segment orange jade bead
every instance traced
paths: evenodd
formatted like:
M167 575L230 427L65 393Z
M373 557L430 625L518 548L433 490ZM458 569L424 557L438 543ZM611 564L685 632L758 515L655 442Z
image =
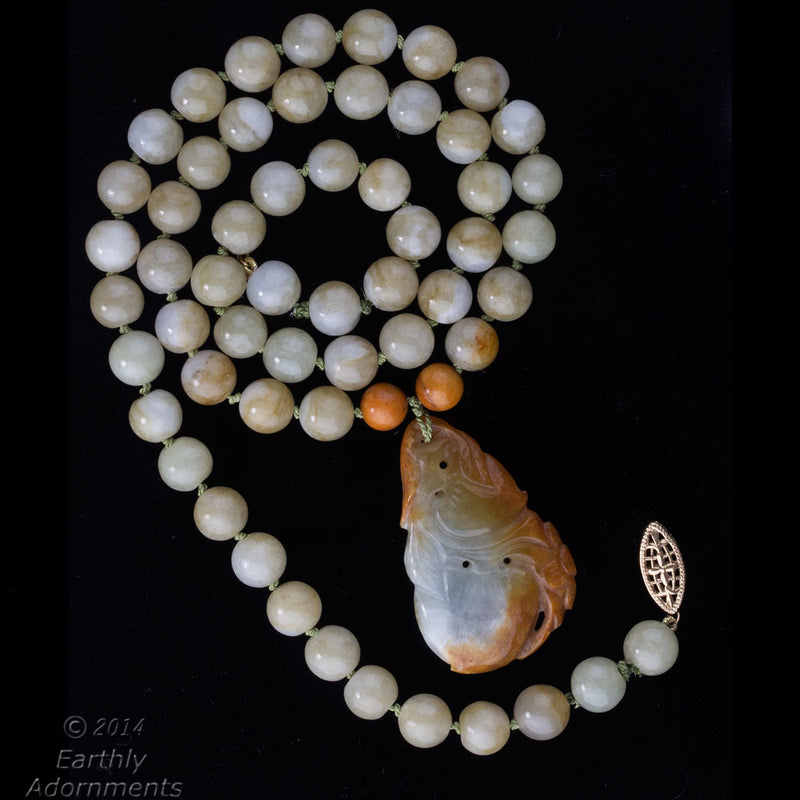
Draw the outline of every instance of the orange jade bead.
M418 375L415 386L416 394L420 402L431 411L444 411L452 408L461 400L464 388L462 376L451 365L444 363L432 363L425 367Z
M367 425L375 430L384 431L392 430L401 424L405 418L408 411L408 402L406 396L400 388L392 384L386 383L377 383L369 386L362 395L360 407L363 418Z

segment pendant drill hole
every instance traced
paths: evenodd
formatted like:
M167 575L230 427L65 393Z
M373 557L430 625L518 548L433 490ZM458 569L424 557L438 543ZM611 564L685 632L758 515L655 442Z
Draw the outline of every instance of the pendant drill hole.
M470 566L470 562L466 560L462 562L462 566L463 568L467 568Z
M445 461L441 461L439 464L439 468L444 470L445 469L447 468L447 462Z
M511 562L511 561L510 557L506 557L503 559L503 563L506 564L510 564Z

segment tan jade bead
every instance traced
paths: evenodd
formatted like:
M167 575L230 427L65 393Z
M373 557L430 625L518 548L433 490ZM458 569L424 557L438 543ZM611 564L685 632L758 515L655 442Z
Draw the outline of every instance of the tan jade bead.
M474 273L484 272L495 264L502 252L502 234L493 222L482 217L466 217L454 225L448 233L446 240L446 249L451 262L465 272Z
M134 323L141 315L144 309L145 301L144 294L138 284L132 279L120 274L110 274L100 280L95 286L90 296L90 309L95 319L106 328L118 328Z
M147 171L140 165L130 161L118 160L110 163L102 170L98 177L97 188L98 197L106 208L117 214L130 214L144 207L151 191L151 180Z
M140 237L136 229L127 220L115 219L99 221L92 226L85 238L85 252L90 262L98 269L107 273L116 273L123 272L131 267L136 261L140 253L141 247Z
M403 422L408 412L408 401L403 391L397 386L387 383L376 383L368 387L363 394L360 403L360 409L365 423L374 430L383 431L393 430Z
M237 378L237 371L232 361L227 355L215 350L201 350L186 360L182 367L180 376L181 384L188 397L199 405L208 406L217 405L230 397L235 387Z
M365 273L363 284L364 293L368 300L378 309L392 312L399 311L409 306L415 299L419 286L419 278L416 270L410 262L397 256L387 256L378 259L372 263Z
M363 9L351 15L346 21L342 29L342 45L345 51L353 61L361 64L372 65L384 62L392 55L397 46L397 28L391 18L383 12L373 9Z
M270 378L255 379L242 392L238 403L240 416L247 427L256 432L265 434L274 433L284 429L293 420L294 406L294 398L288 387L280 381Z
M511 154L520 155L529 152L543 140L546 130L546 126L543 114L535 105L525 100L513 100L507 104L494 115L491 122L492 137L500 149Z
M415 29L404 38L402 53L403 63L411 74L422 80L435 80L444 76L451 71L455 64L457 56L457 47L454 39L449 33L440 27L433 25L424 25Z
M490 125L482 115L475 111L468 109L458 109L449 113L438 125L436 131L436 143L441 153L451 162L459 164L467 164L477 161L492 143Z
M239 97L229 102L220 113L218 120L218 129L221 137L230 148L239 152L252 152L264 146L271 136L273 129L273 123L272 114L264 103L253 97Z
M402 133L413 135L421 135L431 130L437 125L442 109L442 101L436 89L426 82L413 79L402 83L394 88L391 94L387 109L389 120L396 129Z
M521 732L526 736L534 740L545 741L556 737L566 728L570 717L570 705L564 693L552 686L541 684L526 687L518 696L515 702L513 714Z
M250 191L253 201L259 210L268 215L281 217L291 214L301 206L306 194L306 183L295 167L290 163L283 161L271 161L261 166L254 172L250 182Z
M155 294L168 295L180 290L190 281L193 268L192 256L184 245L174 239L155 239L141 249L136 266L137 275L143 286Z
M477 755L488 755L498 752L507 742L510 736L510 720L506 712L498 705L485 701L475 701L462 710L459 719L461 744L470 752Z
M464 385L462 377L451 365L443 363L432 363L425 367L419 374L415 383L415 393L420 402L428 409L432 411L445 411L454 407L461 400L464 390Z
M323 359L325 374L331 384L345 391L354 391L364 389L374 379L379 367L378 354L373 344L367 338L350 334L337 337L330 342L325 349Z
M385 109L390 93L388 82L381 72L372 66L361 64L357 64L342 70L335 83L333 95L334 103L342 114L350 119L359 120L373 119Z
M256 309L249 305L242 304L227 307L222 315L218 318L213 327L213 338L220 350L232 358L241 359L249 358L261 352L265 345L268 335L268 327L263 315Z
M555 247L556 239L556 233L553 224L544 214L537 210L530 209L517 212L508 219L502 230L503 246L509 256L525 264L537 263L548 257Z
M211 330L210 321L206 309L196 301L189 298L185 298L166 303L157 313L155 320L155 333L158 340L166 350L173 353L184 354L200 348L208 338Z
M355 670L359 662L361 655L360 645L354 634L346 628L336 625L325 625L308 638L304 650L304 655L307 666L314 675L323 680L333 682L341 680Z
M562 188L563 182L563 175L560 165L551 157L542 153L535 153L522 158L512 170L512 184L514 191L521 200L532 205L549 203L558 196Z
M281 634L288 636L298 636L308 632L315 627L321 617L322 609L321 598L315 589L309 585L301 581L294 580L280 585L271 592L266 604L266 612L268 620L272 627Z
M223 204L215 213L211 222L211 231L214 238L223 248L232 253L239 255L244 255L253 252L262 242L266 234L266 219L259 209L252 204L243 200L233 200Z
M401 735L409 744L421 748L432 748L446 740L450 732L452 724L452 714L447 704L439 697L433 694L421 693L413 696L404 701L398 716L398 724Z
M454 87L457 97L466 107L476 111L483 112L498 108L510 86L509 76L505 68L493 58L482 56L468 59L455 74Z
M465 276L451 269L439 269L432 272L422 279L418 292L418 302L421 312L429 319L441 324L450 324L462 319L469 311L472 305L473 293L470 283Z
M138 114L133 120L128 128L127 137L128 144L136 155L143 161L149 164L156 165L165 164L172 160L178 153L183 143L184 134L181 125L166 112L162 109L148 109Z
M202 257L193 268L190 284L194 297L203 305L214 307L227 307L235 303L244 293L246 288L247 276L240 262L235 257L215 254Z
M247 504L243 496L234 489L223 486L216 486L207 489L197 497L193 511L193 519L198 531L207 538L216 541L224 541L232 539L245 528L249 513Z
M397 700L399 692L396 679L389 671L379 665L366 665L359 668L346 683L344 689L344 698L347 706L353 714L360 718L368 720L375 720L381 718Z
M226 89L225 84L218 74L208 68L198 67L186 70L173 81L170 92L171 101L177 112L186 119L192 122L199 123L211 121L217 117L224 106L226 101Z
M340 192L350 187L359 176L359 163L357 154L353 147L344 141L336 139L328 139L314 146L310 152L307 161L309 180L320 189L331 192Z
M325 110L328 100L328 91L321 76L313 70L303 67L296 67L283 72L276 81L272 90L272 100L276 113L288 122L299 124L308 123L318 118Z
M289 61L301 67L318 67L328 62L335 52L336 46L336 32L330 22L323 16L313 13L304 13L293 18L284 28L281 41L281 45Z
M254 35L244 37L236 41L227 51L224 62L225 73L233 85L245 92L261 92L271 87L280 73L281 61L273 43L264 37Z
M186 182L196 189L203 190L215 188L223 183L228 177L231 167L231 159L225 147L216 139L209 136L197 136L184 143L178 155L176 164L179 172Z
M387 244L394 254L409 261L421 260L431 255L437 248L441 240L441 226L436 216L429 209L416 205L408 205L396 210L389 219L386 228Z
M411 188L411 181L409 173L403 165L393 159L387 158L380 158L370 163L360 177L358 183L358 191L362 201L369 207L378 211L392 211L399 208L409 195Z
M497 162L485 161L476 161L463 169L457 180L457 194L464 206L476 214L493 214L503 209L510 199L513 191L511 177L506 168Z
M492 269L483 275L478 285L476 294L478 303L482 311L488 316L503 322L513 321L523 316L531 306L532 300L532 288L530 280L523 273L510 267L500 266Z
M499 338L494 328L486 321L477 317L467 317L453 324L445 336L445 350L448 357L456 367L466 371L479 371L488 367L496 358L499 347Z
M298 418L303 430L314 439L320 441L333 441L341 438L347 434L351 428L355 419L353 403L345 392L337 387L331 386L319 386L309 391L301 401Z
M176 180L168 180L155 187L151 192L147 204L147 213L154 226L164 233L171 234L183 233L191 229L198 220L201 213L201 202L198 194L194 189Z

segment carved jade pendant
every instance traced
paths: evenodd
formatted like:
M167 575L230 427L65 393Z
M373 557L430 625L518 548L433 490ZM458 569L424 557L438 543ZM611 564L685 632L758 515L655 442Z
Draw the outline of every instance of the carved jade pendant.
M403 497L401 525L408 533L404 558L406 570L414 586L414 607L418 624L427 645L457 673L479 673L493 670L533 653L561 623L575 596L575 563L554 527L527 508L527 493L520 490L507 470L492 457L484 453L472 438L441 420L432 417L432 436L427 442L417 422L411 423L404 434L401 450Z

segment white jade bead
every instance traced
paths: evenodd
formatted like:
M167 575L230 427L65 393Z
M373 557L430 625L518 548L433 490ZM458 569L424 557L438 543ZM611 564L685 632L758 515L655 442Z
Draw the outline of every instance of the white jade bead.
M453 226L446 237L446 247L449 258L454 265L468 273L478 273L486 271L496 263L502 251L502 235L494 223L482 217L466 217Z
M351 399L343 390L333 386L319 386L309 391L302 400L299 409L299 422L304 431L312 438L319 441L333 441L341 438L348 433L354 422L354 407Z
M248 519L249 512L246 500L238 491L226 486L215 486L208 489L198 496L193 509L193 518L198 531L207 538L216 541L224 541L229 540L244 530Z
M360 64L374 65L386 61L393 53L397 47L397 28L391 18L383 12L373 9L364 9L351 15L346 21L342 29L342 47L352 60Z
M436 89L428 83L414 79L403 82L392 91L387 108L389 120L398 131L411 135L421 135L431 130L437 125L442 109L442 101Z
M404 38L402 53L402 59L405 66L412 75L422 80L435 80L444 76L451 71L456 62L457 54L457 45L452 36L446 30L434 25L424 25L415 29Z
M274 44L262 36L252 35L243 37L232 44L225 55L224 64L225 73L233 85L245 92L262 92L271 87L281 70L281 61Z
M272 161L259 167L253 174L250 184L250 192L254 203L260 210L269 215L281 217L289 215L298 209L304 200L306 192L306 185L303 178L295 167L284 161Z
M273 378L261 378L251 382L241 393L238 405L241 418L247 427L256 432L266 434L275 433L286 428L293 418L294 406L294 398L291 391L284 383Z
M302 67L295 67L284 72L280 75L273 86L271 99L277 114L290 123L301 124L313 121L322 115L328 103L328 90L321 76L314 70Z
M418 302L421 312L429 319L442 324L448 324L453 323L465 317L471 307L473 299L473 292L468 279L456 271L448 269L440 269L429 273L420 283L418 294Z
M486 368L493 362L497 355L499 347L499 338L494 328L486 321L477 317L466 317L453 324L448 331L445 338L445 352L453 365L465 371L478 371Z
M411 181L409 173L403 165L393 159L387 158L380 158L370 163L360 177L358 183L358 191L363 202L369 207L378 211L392 211L399 208L409 195L411 187Z
M344 141L336 139L328 139L314 146L310 152L307 161L309 178L313 184L324 191L337 192L347 189L359 178L359 163L357 154L353 147Z
M266 234L266 221L261 211L252 204L242 200L233 200L223 204L215 213L212 219L211 228L212 236L221 246L230 252L239 255L248 254L255 250L262 242Z
M208 338L211 328L208 314L204 307L194 300L185 298L167 303L157 312L154 325L156 337L165 349L173 353L183 354L200 348Z
M507 714L499 705L486 701L476 701L464 708L459 716L460 738L462 745L470 752L477 755L488 755L498 752L506 743L510 736L510 720Z
M441 227L437 218L429 209L416 205L409 205L396 210L389 219L386 229L387 244L394 254L409 261L421 260L431 255L437 248L441 240Z
M95 319L103 326L109 328L117 328L131 324L139 319L144 309L145 299L139 284L126 276L118 274L111 274L100 280L95 286L90 296L90 309Z
M247 282L246 291L247 298L251 305L263 314L278 316L289 312L298 301L301 291L301 282L296 272L290 265L278 260L269 260L259 265L253 272Z
M214 254L201 257L194 267L190 282L192 291L196 299L203 305L215 307L227 307L236 302L245 292L247 279L246 274L240 262L234 257Z
M286 383L299 383L309 377L313 372L316 366L318 354L318 346L311 334L301 328L287 327L279 330L269 336L263 350L262 359L266 369L272 377Z
M171 234L183 233L191 229L199 219L202 210L200 198L194 189L176 180L167 180L153 188L148 199L147 206L148 217L154 226L164 233Z
M85 239L85 252L90 262L101 271L111 273L123 272L132 266L136 261L139 255L141 245L138 233L131 223L124 220L103 220L94 224L90 229Z
M143 286L153 293L166 295L176 292L181 289L190 281L193 268L192 256L184 245L174 239L155 239L143 247L137 260L137 274Z
M457 194L464 206L476 214L493 214L503 209L510 199L513 191L511 177L503 165L490 161L476 161L463 169L457 180Z
M158 471L161 478L168 487L176 491L187 492L196 490L210 475L213 465L213 458L207 446L196 438L187 436L177 437L171 444L162 449L158 458Z
M232 550L231 557L231 563L234 574L245 585L255 588L266 588L278 581L283 574L287 563L287 558L285 550L281 542L270 534L263 532L254 532L237 541Z
M354 329L360 320L362 311L360 297L354 288L345 282L333 280L325 282L316 288L309 297L308 313L312 325L320 332L328 335L337 336L349 333Z
M163 346L156 337L145 331L130 331L119 336L112 344L109 350L109 365L116 378L127 385L140 386L150 383L156 379L162 371L165 361L165 355Z
M419 280L416 269L407 260L394 256L387 256L378 259L372 263L365 273L363 284L364 293L367 298L376 308L386 311L399 311L410 305L416 297L419 285Z
M336 48L336 32L330 22L320 15L313 13L305 13L297 16L290 21L283 30L281 44L287 58L294 64L304 67L318 67L330 60Z
M506 152L518 155L526 153L541 142L544 137L546 129L544 117L539 109L529 101L523 100L513 100L507 104L494 115L491 122L492 138L499 148Z
M626 636L623 645L623 650L625 658L647 676L656 676L664 673L672 667L677 659L679 651L678 639L673 630L661 622L654 620L647 620L639 623L632 628Z
M250 305L235 305L226 309L223 315L214 323L213 336L215 342L221 351L232 358L245 359L258 354L265 345L268 337L268 329L266 321L261 313Z
M304 650L304 655L307 666L315 676L327 681L339 681L355 670L358 664L361 655L359 643L354 634L344 627L336 625L327 625L308 638Z
M331 384L345 391L356 391L364 388L372 382L378 370L378 354L373 344L364 337L351 334L337 337L328 344L323 355L324 368L326 376Z
M383 716L396 701L399 693L397 681L389 671L379 665L365 665L358 669L345 685L344 690L345 703L353 714L360 718L368 720L375 720Z
M578 664L571 675L571 692L579 706L593 713L601 713L613 709L622 699L626 690L626 682L614 661L605 657L598 656L588 658Z
M184 143L178 154L176 164L181 177L195 189L204 190L215 188L223 183L228 177L231 167L231 158L226 148L215 138L208 136L197 136Z
M453 163L462 164L469 164L475 162L487 150L491 143L491 134L490 125L482 115L475 111L468 109L457 109L446 116L438 125L436 131L436 144L443 156Z
M541 741L549 740L559 735L566 727L569 721L571 711L569 702L563 692L550 685L538 684L526 688L518 696L514 705L513 715L522 733L529 738Z
M409 744L421 748L429 748L434 747L443 742L449 734L452 724L452 714L447 704L438 696L431 694L424 693L412 696L403 703L398 716L398 725L401 735Z
M479 56L467 60L455 74L454 87L457 96L463 105L475 111L484 112L497 108L503 100L510 85L510 81L508 73L502 65L494 59L489 57Z
M555 247L556 239L555 229L551 221L538 210L524 210L515 213L507 221L502 230L503 246L510 257L527 264L540 262L549 256Z
M145 206L151 189L151 180L149 175L143 167L130 161L119 160L109 163L99 174L97 184L97 194L104 206L114 213L125 214L134 213Z
M314 588L301 581L294 580L279 586L271 592L266 604L266 612L268 620L272 627L281 634L288 636L299 636L314 628L321 616L322 610L321 598Z
M334 103L342 114L350 119L359 120L372 119L382 112L387 104L390 92L388 82L382 73L370 65L356 64L343 70L336 80L333 93Z
M173 81L170 92L170 96L173 106L179 114L189 121L197 123L207 122L217 117L226 102L226 85L217 73L207 68L201 67L195 67L184 71Z
M240 97L229 102L222 110L218 119L218 129L222 138L229 147L238 152L252 152L264 146L271 136L273 129L273 122L272 115L267 106L258 99L250 97Z
M563 184L563 173L558 163L551 157L542 153L534 153L519 160L512 172L512 186L516 195L523 201L532 205L549 203L559 195Z
M226 355L216 350L201 350L184 361L180 375L180 379L182 387L189 398L200 405L209 406L219 404L231 396L236 385L237 371L231 359Z
M129 424L134 434L144 441L151 443L158 443L174 437L178 432L182 424L183 418L182 408L176 397L171 393L162 389L155 389L147 393L139 396L131 403L128 414Z
M396 367L404 369L413 369L421 366L426 363L431 356L435 346L435 338L433 330L429 322L419 315L411 313L400 313L390 318L383 326L379 335L379 347L389 363Z
M482 311L488 316L503 322L511 321L521 318L529 309L532 302L532 288L530 280L521 271L505 266L499 266L491 269L483 275L478 285L476 294L478 303Z
M135 154L148 164L157 165L164 164L176 157L183 143L184 137L183 130L180 124L165 111L161 109L149 109L138 114L133 120L128 128L127 137L128 144Z

